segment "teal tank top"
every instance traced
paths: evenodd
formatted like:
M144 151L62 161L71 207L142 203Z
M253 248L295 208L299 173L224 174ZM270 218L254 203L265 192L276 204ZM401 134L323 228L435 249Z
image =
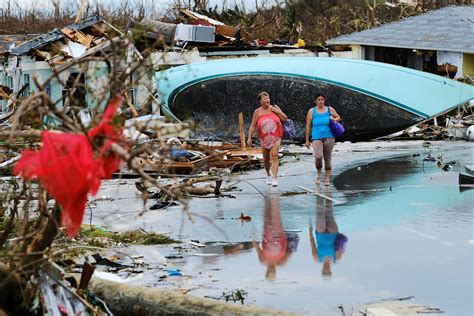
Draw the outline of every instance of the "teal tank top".
M327 107L327 111L321 114L316 111L316 107L314 107L313 110L312 120L311 139L312 141L315 140L326 138L334 138L329 126L330 118L329 107Z

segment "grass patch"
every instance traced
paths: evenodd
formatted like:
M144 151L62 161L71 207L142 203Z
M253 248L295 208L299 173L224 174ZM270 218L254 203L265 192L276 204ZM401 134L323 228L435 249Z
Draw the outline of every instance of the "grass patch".
M101 227L95 226L85 225L81 225L80 236L84 238L89 239L93 242L94 240L101 239L110 239L111 242L119 243L134 244L149 245L164 244L177 243L178 241L172 239L165 235L152 232L148 233L140 230L136 230L124 232L117 233L109 231Z

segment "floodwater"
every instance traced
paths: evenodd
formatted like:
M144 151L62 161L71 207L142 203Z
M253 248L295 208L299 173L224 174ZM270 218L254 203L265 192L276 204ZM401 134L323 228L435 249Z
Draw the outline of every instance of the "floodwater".
M473 315L473 265L474 189L460 192L457 181L459 165L447 172L443 171L433 162L423 162L423 157L408 156L374 162L345 171L335 178L333 187L327 188L322 185L317 192L325 196L309 195L285 197L272 187L264 191L260 204L245 213L253 218L251 222L234 220L234 228L256 225L250 231L242 229L242 242L226 243L210 243L210 247L201 250L203 257L191 257L177 265L186 273L192 275L199 286L192 294L206 296L219 296L224 290L245 289L248 293L248 303L307 314L340 315L339 305L349 314L352 310L357 315L357 308L362 304L386 299L413 296L416 303L440 308L447 315ZM217 209L214 220L218 221L221 215ZM315 228L322 233L315 237ZM234 232L232 240L239 234Z
M216 298L235 289L248 291L245 303L309 315L341 315L341 306L346 315L357 315L362 304L384 300L411 297L414 303L439 308L447 315L472 315L474 311L473 293L474 273L474 189L459 190L458 173L474 161L472 146L468 143L446 143L437 147L402 150L402 145L392 144L399 152L354 151L346 152L337 145L334 155L335 177L331 186L315 186L313 158L305 155L297 159L285 158L281 169L278 189L264 185L261 169L227 180L241 190L230 192L235 198L191 199L189 208L193 215L193 222L189 221L179 207L146 213L137 218L135 207L123 195L118 202L98 202L91 222L120 230L138 227L149 231L168 232L176 239L197 241L208 246L193 249L185 244L176 248L158 248L162 259L157 266L160 271L152 272L140 283L159 288L181 288L191 295ZM422 161L430 150L434 156L442 155L445 162L455 162L449 171L444 171L434 162ZM179 268L183 276L163 278L163 269ZM142 255L157 250L148 246L137 249ZM317 193L291 195L285 193L308 190ZM114 189L111 185L100 194L111 194ZM239 219L241 213L252 218L244 221Z

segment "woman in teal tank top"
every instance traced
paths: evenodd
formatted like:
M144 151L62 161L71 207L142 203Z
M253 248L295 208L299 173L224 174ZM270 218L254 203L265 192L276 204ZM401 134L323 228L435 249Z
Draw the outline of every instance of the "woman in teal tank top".
M331 131L329 124L330 120L339 121L342 119L333 108L325 105L325 96L320 93L316 95L315 102L316 106L310 109L307 114L306 133L306 147L309 148L311 144L313 147L317 172L316 184L320 184L321 180L323 161L324 159L326 187L330 185L330 181L332 165L331 161L332 151L334 146L335 140L334 136Z

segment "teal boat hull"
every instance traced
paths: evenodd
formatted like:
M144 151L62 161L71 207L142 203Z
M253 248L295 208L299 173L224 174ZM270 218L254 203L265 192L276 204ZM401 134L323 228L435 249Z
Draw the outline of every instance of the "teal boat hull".
M328 104L336 109L343 119L347 132L339 139L353 141L368 140L399 131L420 121L446 111L474 98L474 87L442 77L397 66L374 62L334 58L298 57L276 57L272 58L246 58L211 61L176 67L157 73L158 96L164 113L182 120L191 119L196 123L195 136L216 136L222 138L234 138L239 136L238 113L243 112L246 129L250 122L253 112L258 106L257 94L261 91L269 92L273 104L278 104L295 123L297 130L297 138L302 140L304 136L306 114L313 105L314 96L319 92L325 94Z

